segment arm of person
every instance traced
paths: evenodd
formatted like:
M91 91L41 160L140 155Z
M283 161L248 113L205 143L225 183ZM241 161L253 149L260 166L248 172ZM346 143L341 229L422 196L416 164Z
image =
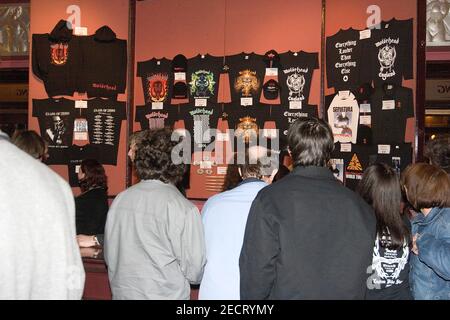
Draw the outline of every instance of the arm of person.
M418 237L416 242L418 250L418 254L419 260L426 264L435 271L438 275L446 280L450 280L450 223L447 223L444 227L443 233L445 234L445 238L438 239L430 234L424 234Z
M243 246L241 251L239 263L240 271L240 294L242 300L257 300L268 299L275 281L276 269L276 263L280 249L279 246L278 229L278 225L274 220L273 209L269 203L263 203L259 195L252 204L247 222L244 238Z
M77 235L77 240L79 247L84 248L98 246L103 246L104 238L104 234L91 235L87 235L79 234L81 235Z

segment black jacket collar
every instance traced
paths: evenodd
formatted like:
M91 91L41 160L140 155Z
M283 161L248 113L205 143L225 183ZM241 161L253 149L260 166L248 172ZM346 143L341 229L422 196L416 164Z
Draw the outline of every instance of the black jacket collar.
M292 174L309 178L313 178L326 179L335 180L335 178L333 174L329 168L328 167L308 166L298 166L293 169Z

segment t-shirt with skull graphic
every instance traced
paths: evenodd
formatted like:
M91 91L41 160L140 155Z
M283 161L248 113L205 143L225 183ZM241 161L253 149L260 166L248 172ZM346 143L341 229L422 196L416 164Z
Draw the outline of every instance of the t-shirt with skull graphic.
M413 79L413 20L397 20L394 18L387 22L382 21L380 29L371 29L371 38L364 42L363 56L368 58L367 63L363 64L363 73L367 73L368 79L373 79L375 86L378 86L385 82L398 84L401 85L403 79Z
M159 59L154 58L142 62L138 62L137 67L137 74L142 80L142 84L146 105L150 105L153 103L163 103L163 105L168 104L169 98L169 93L171 90L172 82L170 78L172 73L170 72L171 68L171 61L165 58Z
M189 89L190 104L195 105L195 99L206 99L208 104L217 102L217 94L219 86L219 79L222 66L223 58L219 57L215 57L207 54L205 55L198 55L188 60L188 69L187 82Z
M33 99L33 117L37 117L39 124L41 137L48 143L48 152L49 156L45 163L49 164L66 164L68 159L67 150L71 146L73 141L74 121L79 113L79 111L75 109L73 101L63 98L58 99Z
M168 126L171 127L178 119L178 108L174 106L167 105L163 109L159 110L155 110L148 106L136 106L136 112L135 121L140 123L141 126L141 130L152 129L158 129L163 128Z
M337 90L351 90L356 88L362 83L367 81L361 73L362 57L362 47L365 40L360 40L360 31L351 28L346 30L340 30L333 36L327 37L326 42L326 59L327 83L329 88L333 87Z
M101 153L101 156L99 160L102 164L113 165L117 165L117 159L122 121L127 119L126 112L126 106L125 102L96 98L88 101L88 107L86 111L86 118L88 121L88 128L90 144L96 146Z
M217 108L211 107L203 107L187 106L181 108L180 114L182 119L184 120L185 129L189 132L191 140L191 153L197 151L201 151L214 141L214 137L213 132L209 131L211 129L217 129L218 122L220 114Z
M289 106L291 102L300 102L303 104L308 104L312 79L314 70L319 68L318 53L310 53L302 51L296 52L289 51L280 55L280 59L281 67L279 71L279 83L283 90L281 90L281 104L284 105Z
M265 65L263 60L263 56L253 53L248 54L244 53L226 57L226 64L229 68L229 74L230 76L232 103L243 105L256 105L259 101L265 74Z
M355 96L351 91L347 90L348 91L338 91L335 95L331 95L326 97L327 118L334 135L334 142L351 143L356 143L357 141L359 114L359 107L358 102Z

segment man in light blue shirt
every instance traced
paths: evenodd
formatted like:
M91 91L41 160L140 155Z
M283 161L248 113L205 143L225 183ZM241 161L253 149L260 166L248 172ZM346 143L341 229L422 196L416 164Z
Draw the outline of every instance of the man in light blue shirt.
M238 186L231 190L215 195L208 200L202 210L202 219L204 227L207 259L203 278L200 286L199 295L199 300L240 300L239 256L241 251L248 214L252 203L259 191L268 184L263 181L265 170L261 162L257 160L257 164L246 164L238 166L243 180Z

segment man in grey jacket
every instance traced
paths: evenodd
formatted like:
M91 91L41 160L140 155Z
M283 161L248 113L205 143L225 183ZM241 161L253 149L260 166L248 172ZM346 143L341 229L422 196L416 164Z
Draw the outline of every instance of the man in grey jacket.
M187 300L190 296L190 284L198 284L201 280L205 263L205 247L202 223L198 209L179 192L174 185L183 177L184 165L175 165L171 160L171 152L176 143L171 140L171 131L167 129L159 129L146 132L137 146L134 162L136 172L141 182L122 192L116 197L109 211L105 231L105 256L113 299L171 299Z

